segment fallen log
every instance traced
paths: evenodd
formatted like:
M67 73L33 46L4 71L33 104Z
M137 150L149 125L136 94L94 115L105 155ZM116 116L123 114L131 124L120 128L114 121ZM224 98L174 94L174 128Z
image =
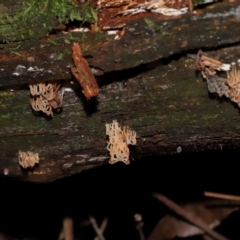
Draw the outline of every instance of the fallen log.
M137 145L130 148L130 161L141 159L147 156L160 156L168 154L177 154L234 147L240 147L240 135L237 130L239 126L239 111L236 105L225 99L216 98L208 93L206 84L200 75L196 76L195 67L195 58L197 51L200 47L216 48L218 46L220 50L212 53L213 57L221 61L230 63L239 57L239 31L235 8L240 1L231 4L223 2L215 7L220 12L216 15L209 10L195 21L193 16L167 22L167 27L163 30L173 34L167 36L151 29L146 29L142 20L133 21L127 26L126 33L120 41L111 41L100 44L92 45L85 53L93 58L86 58L91 66L100 71L95 75L102 75L96 79L100 87L98 97L86 102L79 87L74 88L74 92L66 92L63 100L62 111L49 118L41 114L35 116L29 104L30 93L27 85L34 82L58 80L67 85L72 78L68 67L72 62L70 45L66 43L61 45L54 45L50 43L41 45L39 40L31 40L20 43L18 54L9 54L6 49L2 50L0 57L0 82L1 86L0 97L0 174L26 181L46 182L74 174L90 168L109 163L109 153L106 148L108 141L106 134L105 124L117 120L121 125L128 126L137 133ZM39 154L39 164L29 169L23 169L18 163L18 151L31 151ZM228 9L229 14L223 16L224 10ZM234 34L228 29L235 27ZM209 27L203 32L199 31L205 27ZM62 58L55 57L62 52ZM235 47L225 48L234 43ZM134 25L136 30L131 30Z
M131 156L129 161L140 159L147 156L161 156L167 154L176 154L217 149L224 149L230 147L239 147L240 141L240 134L236 131L239 127L239 109L227 99L218 99L208 95L207 86L200 75L196 78L195 71L195 60L190 57L184 57L169 64L161 64L156 68L126 80L114 82L100 88L99 96L87 102L84 96L79 94L80 90L65 93L62 112L57 114L52 118L46 118L42 115L34 116L29 104L30 90L0 91L0 124L1 128L0 139L0 164L1 174L29 181L44 182L70 175L86 169L108 163L109 157L105 125L115 119L121 124L128 126L137 132L137 145L130 148ZM31 170L22 169L18 163L18 150L25 151L32 151L38 153L40 160L39 165ZM227 55L233 58L237 48L230 48ZM226 50L219 50L218 56L221 52L225 56Z

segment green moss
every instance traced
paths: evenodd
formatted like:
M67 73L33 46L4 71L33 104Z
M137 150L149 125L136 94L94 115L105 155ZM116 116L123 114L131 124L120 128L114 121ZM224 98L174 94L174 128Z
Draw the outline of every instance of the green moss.
M161 33L164 36L168 36L172 35L172 34L166 31L162 31L160 26L153 21L148 18L144 18L144 20L146 24L145 29L148 30Z
M68 23L71 19L71 21L76 20L83 22L87 22L94 23L97 21L97 11L87 4L85 5L75 5L72 0L25 0L20 4L19 4L17 9L14 10L15 14L12 14L12 8L10 5L8 9L0 3L0 33L1 37L0 41L6 42L10 41L23 40L33 37L36 38L46 36L49 31L59 23Z

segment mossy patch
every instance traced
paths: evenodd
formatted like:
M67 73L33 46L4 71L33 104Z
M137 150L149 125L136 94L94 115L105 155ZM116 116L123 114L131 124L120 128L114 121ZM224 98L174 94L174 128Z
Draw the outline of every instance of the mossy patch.
M70 21L77 20L82 22L86 22L95 23L97 20L97 11L88 4L75 5L72 0L25 0L17 4L17 7L12 7L15 3L10 0L7 6L0 4L0 41L5 42L18 41L27 39L32 38L37 38L41 37L46 36L48 32L52 30L57 24L66 23ZM12 2L12 5L9 3Z

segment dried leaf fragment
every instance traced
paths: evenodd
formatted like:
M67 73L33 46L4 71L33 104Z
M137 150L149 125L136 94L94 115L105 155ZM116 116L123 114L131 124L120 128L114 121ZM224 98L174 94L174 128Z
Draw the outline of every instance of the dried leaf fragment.
M200 70L202 74L203 78L207 79L208 88L209 92L213 93L217 93L221 98L224 95L232 101L238 104L239 108L240 106L240 72L237 68L236 64L224 64L221 62L214 59L208 57L204 55L204 53L200 50L197 55L196 64L196 69ZM216 70L219 71L226 71L227 69L227 78L223 78L218 76Z
M93 74L92 73L90 68L87 62L83 57L82 50L79 44L75 42L74 41L72 48L73 52L72 55L73 61L75 65L75 68L71 67L71 71L74 76L79 82L82 88L83 93L87 99L88 100L92 97L93 97L97 96L99 91L97 83Z
M29 168L27 167L33 168L35 164L39 163L39 157L38 153L34 153L30 151L24 152L23 152L19 150L18 159L20 167L21 165L24 168Z
M107 147L107 148L110 153L111 159L110 157L109 163L112 164L117 163L115 162L121 161L125 163L125 164L129 164L130 163L129 158L129 149L128 145L130 144L132 145L136 145L136 132L129 129L129 127L123 126L125 127L121 128L116 120L112 120L114 121L110 124L106 124L106 133L109 137L109 141Z
M197 56L195 65L196 69L202 71L202 74L206 73L209 75L215 75L217 69L218 71L223 70L228 67L227 71L229 69L229 65L224 64L221 62L212 58L208 57L204 54L202 50L199 50Z
M106 8L120 8L122 9L111 17L115 17L119 15L124 15L122 16L129 15L134 15L143 12L148 12L159 13L168 16L177 16L186 13L188 9L185 7L179 9L175 8L172 8L165 5L166 2L162 0L156 0L146 1L143 3L139 3L139 1L133 0L114 1L112 0L100 0L97 2L99 9Z
M197 56L195 64L196 69L201 71L202 76L206 79L208 86L208 91L212 93L217 93L221 98L224 94L227 97L229 97L229 88L227 84L227 80L224 78L218 76L216 71L227 70L225 69L230 69L230 65L229 64L225 64L219 61L214 59L207 56L200 50L199 49Z
M225 200L207 200L203 201L183 204L178 205L185 210L192 219L197 219L206 225L210 229L214 228L221 224L222 220L223 220L231 213L239 209L236 203ZM170 212L170 213L160 219L148 238L150 240L174 239L177 238L185 238L192 237L196 235L205 234L205 232L195 225L190 223L182 218L180 218Z

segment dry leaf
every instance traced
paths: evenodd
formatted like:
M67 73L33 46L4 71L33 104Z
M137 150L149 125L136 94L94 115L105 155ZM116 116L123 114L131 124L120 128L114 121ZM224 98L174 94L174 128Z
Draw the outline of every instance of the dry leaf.
M201 219L201 221L207 225L211 229L217 226L231 213L239 209L236 205L230 205L231 201L221 200L209 200L207 201L197 202L181 205L182 208L195 218ZM201 234L205 234L202 230L184 220L172 215L167 215L161 219L157 224L148 238L148 240L160 240L173 239L176 237L184 238Z

